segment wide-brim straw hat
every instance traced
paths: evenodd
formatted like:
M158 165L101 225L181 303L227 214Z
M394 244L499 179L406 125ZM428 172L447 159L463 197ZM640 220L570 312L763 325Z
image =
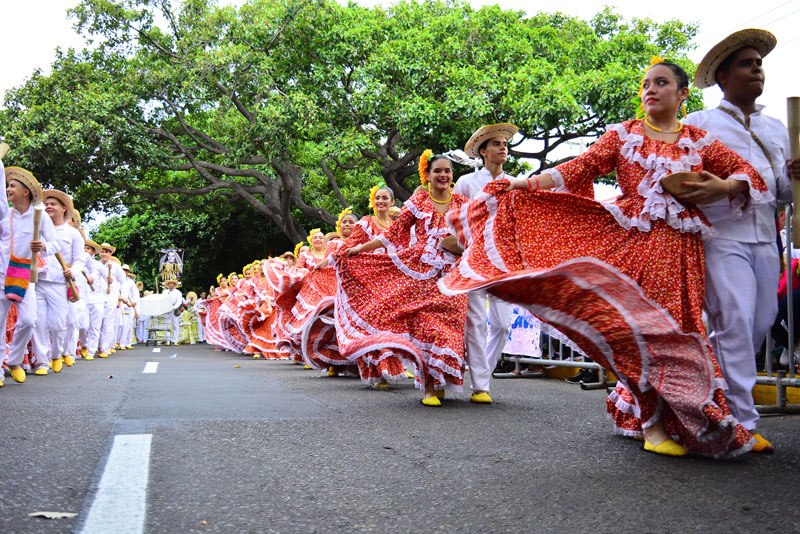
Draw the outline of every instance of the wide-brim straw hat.
M42 203L42 188L40 184L33 174L29 171L20 167L12 167L14 166L5 168L6 183L15 180L23 184L31 193L31 198L32 204L36 205Z
M130 273L130 268L128 264L122 264L121 267L123 271L129 271Z
M112 255L113 254L115 253L117 249L113 246L106 242L103 243L99 245L101 249L110 250Z
M90 239L86 239L84 243L85 243L86 246L90 246L93 250L95 254L99 254L100 250L101 250L101 246L94 241Z
M175 288L180 288L182 285L180 281L174 279L170 279L162 283L162 288L167 288L169 283L174 283L176 284Z
M144 285L142 281L140 280L138 281L136 281L135 285L140 292L144 290Z
M194 304L197 300L198 296L197 295L194 291L189 291L186 295L186 299L189 303Z
M53 189L48 190L44 190L42 198L43 202L49 198L54 198L66 207L64 219L65 221L69 221L73 219L74 211L74 205L71 197L65 193L61 191Z
M483 126L474 133L472 135L465 145L464 150L470 157L480 157L478 150L481 145L486 141L497 137L501 137L508 141L519 131L518 127L509 123L500 123L496 124Z
M74 224L78 227L82 225L82 217L79 211L80 210L75 209L73 205L72 217L71 218Z
M718 43L703 57L696 70L694 81L695 86L702 89L716 85L716 72L722 62L733 53L744 47L751 47L758 51L762 58L768 55L775 47L777 43L776 37L769 31L751 28L738 31L731 34Z

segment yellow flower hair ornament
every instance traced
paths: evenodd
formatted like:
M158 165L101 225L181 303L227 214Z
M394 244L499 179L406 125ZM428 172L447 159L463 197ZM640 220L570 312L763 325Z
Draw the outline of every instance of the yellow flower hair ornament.
M297 244L296 245L294 249L294 255L296 259L297 257L298 259L301 248L304 246L304 241L303 243L302 241Z
M421 154L418 167L420 179L422 185L427 185L428 181L428 167L430 159L433 155L432 149L427 149Z
M312 244L312 240L313 236L317 233L322 233L320 228L315 228L310 231L307 237L307 241L310 246L314 246Z
M370 192L369 205L373 212L376 212L376 209L375 200L378 190L382 187L378 185L374 185L370 190Z
M223 277L225 276L221 273L217 275L216 279L217 285L219 285Z
M341 237L341 223L344 217L353 213L351 207L346 207L339 213L336 224L336 233L338 233Z

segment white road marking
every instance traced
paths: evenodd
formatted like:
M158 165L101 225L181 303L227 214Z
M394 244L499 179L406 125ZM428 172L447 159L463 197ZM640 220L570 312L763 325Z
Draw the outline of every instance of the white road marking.
M154 348L152 352L154 353L158 353L161 352L161 348Z
M143 533L146 513L146 501L152 434L125 434L115 436L95 497L82 530L82 534L91 534L112 532L116 534L131 533Z
M147 362L143 371L143 374L149 374L156 373L157 371L158 366L158 362Z

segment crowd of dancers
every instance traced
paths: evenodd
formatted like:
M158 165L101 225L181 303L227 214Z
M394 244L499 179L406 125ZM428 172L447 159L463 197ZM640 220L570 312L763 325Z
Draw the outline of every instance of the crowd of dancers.
M247 265L241 275L219 276L209 295L196 303L206 341L224 350L272 359L290 359L330 375L353 374L376 389L388 389L396 381L413 380L426 407L440 407L448 395L462 391L468 366L472 403L492 404L490 377L507 339L513 304L569 339L594 361L615 374L619 382L606 404L618 432L644 441L644 450L673 457L693 453L722 459L750 451L771 452L774 446L756 431L758 416L751 396L756 374L754 357L776 315L779 268L775 211L778 202L790 202L791 178L800 179L800 160L789 161L786 131L754 103L763 90L762 60L775 46L775 37L763 30L743 30L719 42L700 63L693 83L701 88L719 84L725 97L718 108L683 117L680 111L689 95L689 76L676 64L656 58L641 79L641 117L611 126L584 154L537 175L515 179L503 171L516 126L506 123L482 126L467 141L463 152L483 167L455 181L453 160L464 162L462 155L424 152L419 161L420 188L397 210L391 187L374 186L369 201L372 213L360 218L348 209L340 213L334 233L314 229L295 251ZM6 171L11 209L2 230L10 245L4 309L9 309L11 271L21 251L37 251L49 261L57 247L52 229L42 227L43 240L30 240L31 210L17 202L16 182L35 192L16 169ZM34 323L17 300L19 311L7 360L11 375L17 381L27 329ZM620 196L604 203L594 200L593 180L615 171ZM56 362L77 342L50 337L49 361ZM107 267L113 247L100 245L100 275L122 268ZM71 268L51 270L62 281L74 276L77 253L67 261ZM675 173L692 173L673 190L662 180ZM98 355L110 348L101 328ZM712 334L706 335L704 308Z

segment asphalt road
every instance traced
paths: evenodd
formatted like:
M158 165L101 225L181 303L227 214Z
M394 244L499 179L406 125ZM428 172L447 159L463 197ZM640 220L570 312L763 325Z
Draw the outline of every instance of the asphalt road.
M29 378L23 386L8 379L0 394L4 417L0 429L0 533L87 532L87 517L99 494L115 435L151 435L144 527L147 533L223 532L657 532L800 532L800 418L793 415L763 418L760 431L776 444L777 454L723 462L698 458L670 459L643 452L639 443L612 435L601 391L586 391L559 381L540 379L495 380L493 386L494 406L470 405L467 392L447 400L441 409L424 408L410 381L388 392L372 391L353 378L327 378L289 363L255 360L199 345L191 347L138 348L113 355L109 360L82 361L58 375ZM78 513L73 519L33 519L27 514L41 510ZM138 531L135 522L112 526L94 532ZM159 362L156 373L143 373L147 362ZM123 495L123 504L135 508L135 498Z

